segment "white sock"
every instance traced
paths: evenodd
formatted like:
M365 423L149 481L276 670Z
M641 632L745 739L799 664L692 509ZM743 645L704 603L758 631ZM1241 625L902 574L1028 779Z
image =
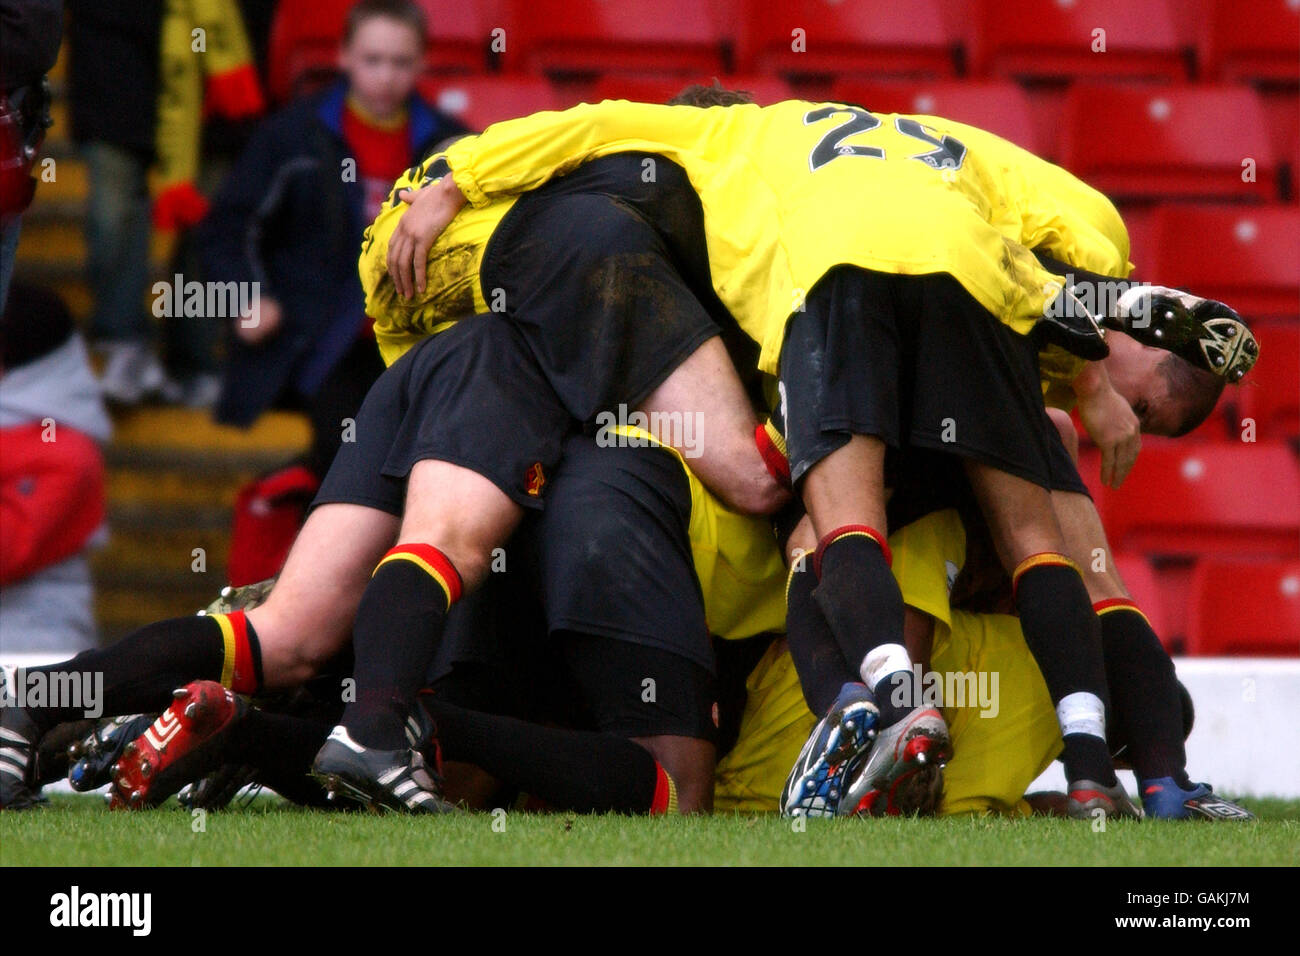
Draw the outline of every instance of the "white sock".
M869 689L874 689L879 681L898 671L911 671L912 663L905 647L900 644L892 643L878 646L867 653L860 666L860 675Z
M1105 739L1105 723L1104 708L1101 701L1095 694L1084 692L1077 692L1064 696L1057 706L1057 714L1062 736L1073 734L1088 734Z

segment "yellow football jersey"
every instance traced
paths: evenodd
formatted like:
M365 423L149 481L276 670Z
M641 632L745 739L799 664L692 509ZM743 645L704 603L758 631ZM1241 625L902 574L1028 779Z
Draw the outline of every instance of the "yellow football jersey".
M761 344L760 368L775 374L786 321L826 271L841 263L901 274L951 273L991 313L1024 334L1058 294L1062 279L1042 268L1030 247L1096 271L1127 275L1128 238L1119 216L1106 198L1064 171L991 134L937 117L876 114L855 106L789 101L766 107L746 105L705 109L609 101L502 122L452 145L445 154L456 183L475 208L536 187L590 159L623 151L660 153L684 167L703 204L709 256L716 292L744 329Z
M364 292L367 315L373 319L376 338L383 359L388 366L423 338L441 331L456 321L500 306L485 299L478 276L487 241L517 197L508 197L479 209L466 207L436 240L428 255L425 292L408 301L397 294L386 267L389 240L409 206L397 198L401 189L417 189L435 180L429 174L439 157L431 157L409 170L397 181L375 220L365 230L358 267Z

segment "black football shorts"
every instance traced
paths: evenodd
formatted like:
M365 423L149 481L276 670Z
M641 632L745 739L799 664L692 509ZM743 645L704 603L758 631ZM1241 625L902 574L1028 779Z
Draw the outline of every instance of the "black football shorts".
M488 478L513 500L526 508L541 508L546 483L558 462L564 437L572 422L542 374L516 327L499 315L487 314L468 318L413 347L379 377L363 402L350 437L346 435L312 505L353 502L400 516L404 508L407 477L416 462L427 459L445 461L468 468Z

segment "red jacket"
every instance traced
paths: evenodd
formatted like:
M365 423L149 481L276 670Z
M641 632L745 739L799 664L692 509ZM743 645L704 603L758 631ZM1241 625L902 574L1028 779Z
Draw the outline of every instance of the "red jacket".
M95 440L65 425L55 425L54 441L43 441L47 429L38 423L0 429L0 586L6 586L80 552L105 518L105 464Z

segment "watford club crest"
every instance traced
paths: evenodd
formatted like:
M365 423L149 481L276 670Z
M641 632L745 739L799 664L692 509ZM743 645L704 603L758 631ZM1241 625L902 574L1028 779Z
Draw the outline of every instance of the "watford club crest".
M546 478L542 466L540 462L535 462L528 470L526 476L526 489L529 496L536 497L540 497L543 487L546 482Z

